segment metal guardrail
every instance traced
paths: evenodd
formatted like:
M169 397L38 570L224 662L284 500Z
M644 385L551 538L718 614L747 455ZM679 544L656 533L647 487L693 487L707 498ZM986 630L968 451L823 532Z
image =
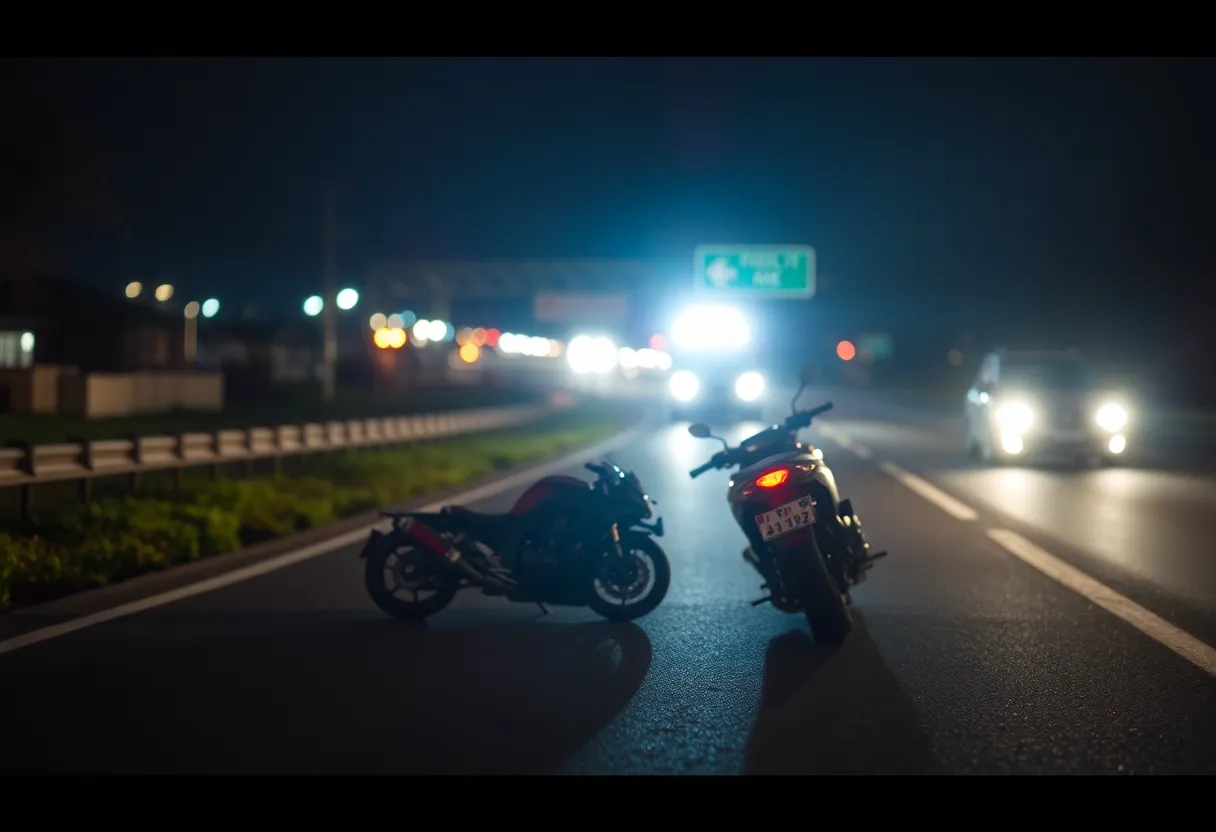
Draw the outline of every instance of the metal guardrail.
M568 407L569 401L538 405L527 405L401 416L248 428L41 445L11 441L0 450L0 488L22 487L22 514L28 514L33 486L56 482L79 481L82 497L87 499L92 478L129 475L135 488L142 473L244 462L250 465L258 460L273 460L277 468L282 457L395 444L519 426Z

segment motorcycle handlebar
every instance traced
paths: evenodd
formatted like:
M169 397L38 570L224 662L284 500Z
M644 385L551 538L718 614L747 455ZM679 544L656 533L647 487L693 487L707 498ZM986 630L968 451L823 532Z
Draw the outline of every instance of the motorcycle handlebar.
M796 412L786 419L786 425L791 428L802 427L808 427L814 418L833 409L834 403L830 401L809 410ZM709 471L724 465L730 461L732 453L736 452L740 449L732 449L718 453L708 462L688 472L691 478L695 478Z
M814 418L833 409L835 404L830 401L819 406L806 411L801 411L797 412L787 419L787 424L791 427L808 427Z

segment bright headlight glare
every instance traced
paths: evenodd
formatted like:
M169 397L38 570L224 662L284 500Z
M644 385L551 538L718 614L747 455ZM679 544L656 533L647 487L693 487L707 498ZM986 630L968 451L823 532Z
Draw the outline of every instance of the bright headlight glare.
M1096 420L1099 426L1105 430L1113 433L1122 430L1127 423L1128 415L1124 407L1114 403L1108 403L1097 409Z
M669 383L669 390L674 398L682 402L688 402L695 398L699 390L699 382L695 375L687 371L677 371L670 376Z
M671 335L675 344L685 349L702 350L737 349L747 345L751 339L751 328L746 316L739 310L726 305L710 304L685 309L672 324Z
M735 384L735 391L737 396L744 401L750 402L758 399L763 392L765 384L763 377L758 372L748 372L739 376Z
M996 418L998 423L1004 430L1014 434L1021 434L1030 428L1034 420L1034 413L1028 404L1021 402L1012 402L1000 405L996 411Z

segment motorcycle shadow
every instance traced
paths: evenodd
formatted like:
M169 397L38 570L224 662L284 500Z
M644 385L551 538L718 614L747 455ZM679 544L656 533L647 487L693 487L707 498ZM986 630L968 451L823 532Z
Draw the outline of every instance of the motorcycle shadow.
M818 647L806 630L793 630L773 639L766 651L761 697L755 724L747 744L743 774L896 774L929 773L935 769L930 741L911 702L907 700L866 629L862 616L854 609L854 630L841 647Z
M653 650L645 632L633 623L522 623L491 627L414 627L388 622L383 637L402 674L396 694L379 705L392 711L392 742L400 745L390 769L398 773L463 774L538 774L552 772L596 736L619 714L639 689L650 668Z

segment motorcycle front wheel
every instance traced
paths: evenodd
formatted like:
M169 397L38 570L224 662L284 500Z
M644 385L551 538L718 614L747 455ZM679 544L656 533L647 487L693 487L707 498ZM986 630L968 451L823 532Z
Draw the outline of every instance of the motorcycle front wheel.
M382 611L401 620L420 621L439 612L449 605L458 592L460 580L458 576L436 569L431 555L412 545L393 539L393 535L386 535L367 556L365 567L365 584L371 598Z
M604 554L593 567L589 608L603 618L613 621L631 621L647 615L659 606L668 592L671 578L670 563L664 551L652 537L640 533L628 532L621 535L621 548L625 556L625 563L620 563L616 556Z
M815 642L824 645L841 645L852 629L852 621L846 600L829 571L814 536L810 535L805 549L784 551L779 555L778 566L783 578L791 587L803 605L806 618Z

